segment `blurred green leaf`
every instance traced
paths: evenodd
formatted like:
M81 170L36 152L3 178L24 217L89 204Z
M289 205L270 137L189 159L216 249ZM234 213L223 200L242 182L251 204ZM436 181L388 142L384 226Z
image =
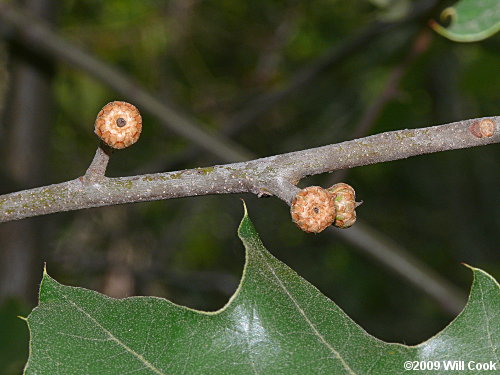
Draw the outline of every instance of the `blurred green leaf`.
M495 350L500 344L500 287L493 278L481 270L473 268L474 280L469 301L463 312L443 331L424 343L413 347L383 342L370 335L355 323L334 303L287 266L272 256L263 245L246 213L237 232L246 249L246 262L240 286L226 306L217 312L202 312L176 305L164 299L149 297L136 297L117 300L89 290L61 285L44 273L40 293L40 303L29 316L28 321L31 332L31 352L27 367L26 374L172 374L384 374L403 374L405 361L470 361L481 362L497 361ZM441 368L432 374L447 374L440 362Z
M483 40L493 35L500 30L500 1L496 0L461 0L453 7L446 8L441 15L442 20L450 20L450 25L446 28L434 21L431 21L431 27L440 34L451 40L459 42L471 42Z
M370 4L371 3L379 9L379 19L383 21L391 22L398 21L408 16L412 5L410 0L370 0Z

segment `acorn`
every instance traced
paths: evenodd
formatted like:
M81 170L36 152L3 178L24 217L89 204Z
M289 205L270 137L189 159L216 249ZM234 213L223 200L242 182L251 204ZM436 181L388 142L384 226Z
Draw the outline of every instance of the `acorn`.
M291 208L291 214L293 222L303 231L311 233L318 233L324 230L334 222L336 214L333 197L327 190L317 186L310 186L299 191L292 201Z
M360 204L355 201L355 190L349 185L345 183L338 183L327 189L333 200L336 212L335 221L334 219L333 225L340 228L349 228L356 222L356 215L355 208Z
M102 141L109 146L115 149L123 149L135 143L139 138L142 128L142 119L140 113L136 107L129 103L121 101L113 101L104 106L98 114L95 123L95 132Z

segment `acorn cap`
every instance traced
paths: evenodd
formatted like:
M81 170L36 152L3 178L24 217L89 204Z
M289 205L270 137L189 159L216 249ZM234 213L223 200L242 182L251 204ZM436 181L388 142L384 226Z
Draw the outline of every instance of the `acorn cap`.
M318 186L311 186L299 191L292 201L291 210L292 221L301 229L306 232L314 233L318 233L322 231L333 223L335 219L335 210L333 198L326 190Z
M348 228L354 224L356 220L356 214L355 209L358 205L355 200L355 190L349 185L345 183L337 183L331 187L327 189L327 190L332 196L336 211L336 216L333 225L340 228Z
M119 101L113 101L104 106L97 116L95 123L95 132L101 140L109 146L116 149L123 149L135 143L139 138L142 128L142 119L140 113L136 107L130 103Z

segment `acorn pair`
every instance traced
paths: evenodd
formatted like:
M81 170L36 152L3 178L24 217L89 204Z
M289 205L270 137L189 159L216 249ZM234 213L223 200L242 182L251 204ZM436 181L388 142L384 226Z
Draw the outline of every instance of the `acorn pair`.
M356 220L356 214L355 209L358 205L355 200L355 191L351 186L345 183L338 183L327 189L317 186L312 186L302 189L295 197L292 202L291 209L291 214L293 222L301 229L306 232L315 233L319 233L331 225L341 228L347 228L353 225Z
M343 183L338 183L327 189L315 185L301 190L292 201L291 210L292 218L299 228L307 232L319 233L331 225L341 228L347 228L354 224L356 217L355 209L358 204L355 201L355 191L350 185ZM114 101L104 106L98 115L95 124L95 132L104 143L115 149L123 149L135 143L139 138L142 128L142 118L136 107L126 102Z

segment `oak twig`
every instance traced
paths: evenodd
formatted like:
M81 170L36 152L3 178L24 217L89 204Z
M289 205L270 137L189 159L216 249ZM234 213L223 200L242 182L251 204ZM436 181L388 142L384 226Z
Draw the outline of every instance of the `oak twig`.
M465 120L444 125L415 129L393 131L335 144L243 162L181 171L116 178L103 177L90 183L86 183L86 176L62 183L8 194L0 196L0 222L8 221L58 212L117 204L213 194L244 193L253 193L259 195L275 195L289 205L296 192L295 184L306 176L330 172L342 169L406 158L412 156L436 152L477 146L500 142L500 116L495 116L481 122L493 123L493 134L489 136L479 137L471 132L482 119Z
M288 203L298 189L293 185L300 176L300 172L295 176L283 162L296 163L298 171L308 168L303 158L313 152L322 152L320 148L272 157L281 161L273 167L273 161L267 158L247 162L194 170L112 179L104 177L108 156L99 149L85 176L60 184L0 196L0 222L62 211L124 203L198 195L240 192L251 192L260 195L275 195ZM45 24L25 14L21 9L0 3L0 32L30 46L36 45L38 49L48 55L70 63L92 75L160 119L165 128L171 129L225 161L245 160L251 158L250 153L225 138L204 132L195 121L175 111L172 106L163 104L127 76L69 43L50 30ZM439 275L431 276L429 267L424 264L415 264L413 255L404 251L395 252L376 236L368 236L363 227L358 227L365 240L356 245L363 253L372 255L392 270L435 299L450 312L456 312L461 300L453 287ZM345 149L341 147L349 142L329 146L340 146L330 154L341 153L343 161L336 165L325 163L326 172L329 166L334 170L396 159L426 153L498 142L498 129L492 140L484 138L477 142L461 142L459 138L444 144L439 148L439 140L417 152L418 143L414 143L415 152L396 153L377 159L369 145L358 145L367 147L364 161L360 160L362 150L357 150L354 164L345 163L345 158L351 147ZM324 61L337 61L336 53L333 49L330 58L320 58L319 65L312 64L313 74L302 75L301 70L287 90L272 94L272 101L265 99L266 105L248 117L245 125L281 100L331 65ZM369 28L351 43L343 44L338 51L344 58L369 40L389 30L395 25L381 25ZM261 161L268 164L267 176L263 172L263 180L255 179L250 166ZM427 1L408 18L417 18L428 11L435 1ZM329 231L350 242L347 236L351 231ZM320 158L314 160L315 169L305 175L320 173ZM178 192L171 196L164 194L168 188ZM432 293L435 285L439 286L439 293ZM226 184L225 189L213 184ZM64 207L73 198L77 201ZM498 128L498 119L494 118L496 129ZM58 202L58 198L66 198L64 202ZM12 204L18 198L21 204ZM239 177L239 185L233 178ZM201 184L194 188L190 184ZM251 103L247 108L254 107Z
M96 153L90 165L85 174L82 178L86 184L102 180L105 176L105 172L111 156L113 149L101 141L96 151Z

